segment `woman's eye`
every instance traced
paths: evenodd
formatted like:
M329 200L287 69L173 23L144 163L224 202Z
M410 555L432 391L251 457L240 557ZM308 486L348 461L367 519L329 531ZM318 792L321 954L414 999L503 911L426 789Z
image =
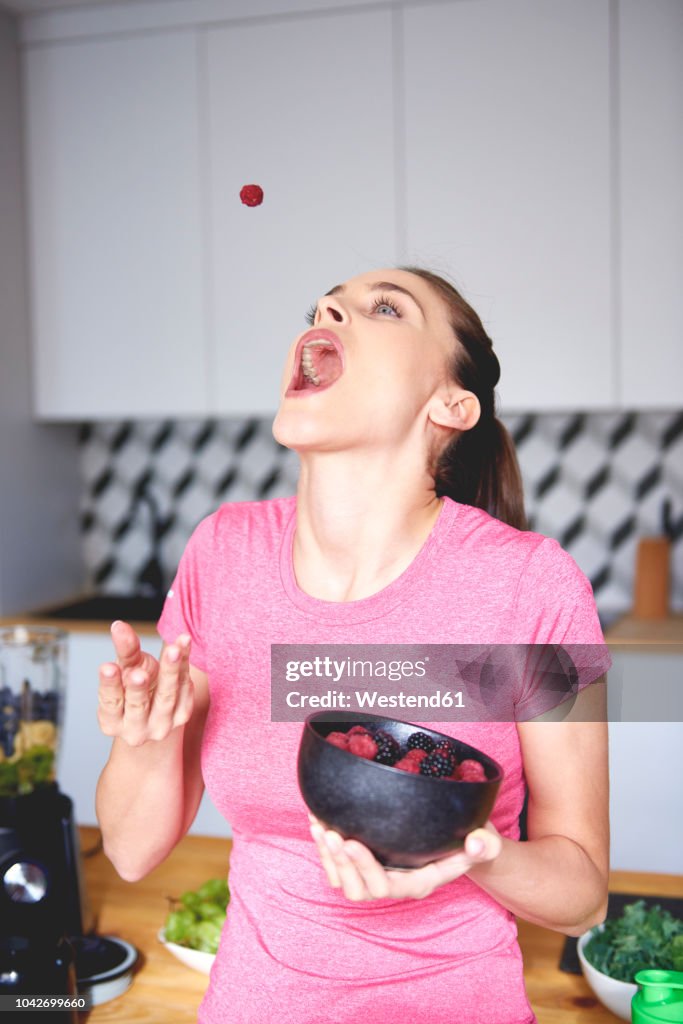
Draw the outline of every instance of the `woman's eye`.
M384 297L378 297L373 303L372 312L381 314L382 316L387 315L400 318L402 314L396 305L390 300Z
M311 306L305 315L304 319L310 326L314 326L315 318L317 311L317 304L312 304Z

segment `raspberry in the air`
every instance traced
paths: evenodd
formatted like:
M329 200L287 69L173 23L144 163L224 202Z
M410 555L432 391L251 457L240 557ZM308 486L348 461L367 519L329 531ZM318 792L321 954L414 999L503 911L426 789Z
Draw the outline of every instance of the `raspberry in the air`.
M252 207L260 205L263 201L264 195L263 190L258 184L248 184L243 186L240 192L240 198L243 204Z

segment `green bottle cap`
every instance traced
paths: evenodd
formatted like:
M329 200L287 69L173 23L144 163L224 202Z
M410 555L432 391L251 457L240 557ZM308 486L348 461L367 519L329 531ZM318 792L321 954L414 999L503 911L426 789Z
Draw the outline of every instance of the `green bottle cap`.
M634 979L639 988L632 1000L632 1024L683 1024L683 972L649 969L637 972Z

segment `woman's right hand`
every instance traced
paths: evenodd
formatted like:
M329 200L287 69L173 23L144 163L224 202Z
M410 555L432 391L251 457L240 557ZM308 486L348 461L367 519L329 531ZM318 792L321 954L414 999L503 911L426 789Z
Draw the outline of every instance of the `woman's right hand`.
M141 650L140 639L129 624L117 620L110 628L118 661L101 664L99 671L99 700L98 717L100 728L105 735L122 738L130 747L137 747L151 740L162 741L176 728L186 723L191 716L194 704L194 689L190 676L189 659L191 639L187 634L181 634L173 644L164 647L159 660Z

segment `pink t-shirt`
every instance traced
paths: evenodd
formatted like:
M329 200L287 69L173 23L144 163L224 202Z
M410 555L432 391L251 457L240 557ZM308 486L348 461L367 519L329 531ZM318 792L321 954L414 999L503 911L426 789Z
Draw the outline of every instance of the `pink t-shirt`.
M298 790L296 763L302 723L270 721L270 644L363 644L595 644L595 665L582 669L582 684L601 676L610 665L589 582L555 540L504 525L481 510L446 499L431 534L407 570L386 588L366 599L343 603L318 600L299 590L293 571L292 545L296 523L296 498L226 504L200 524L187 546L157 628L168 643L187 630L193 639L191 662L209 675L210 703L201 756L206 790L233 830L228 918L198 1019L201 1024L252 1024L266 1018L282 1024L385 1024L397 1014L415 1024L526 1024L536 1021L526 996L515 917L465 875L422 900L379 900L354 903L329 886L310 835L306 808ZM507 722L466 723L420 721L424 725L458 737L491 755L506 772L491 819L502 835L518 840L525 785L516 724Z

